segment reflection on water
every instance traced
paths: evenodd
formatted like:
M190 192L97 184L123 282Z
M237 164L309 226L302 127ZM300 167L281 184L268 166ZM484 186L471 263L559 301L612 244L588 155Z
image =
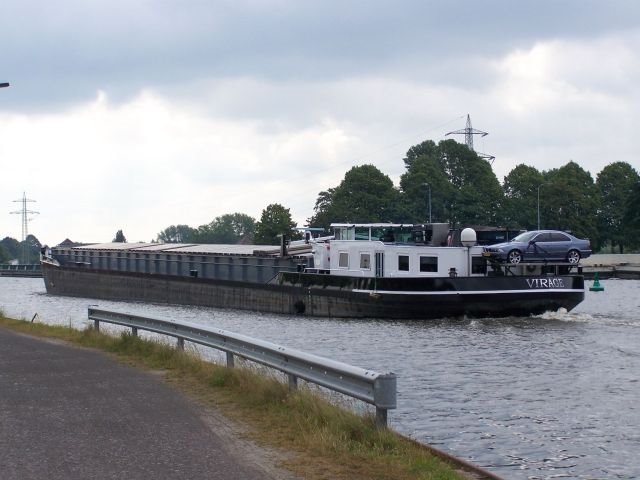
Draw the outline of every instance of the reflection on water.
M398 409L389 413L392 426L397 430L479 464L507 478L529 479L560 478L639 478L640 414L637 405L640 398L640 281L604 281L605 292L587 292L587 299L572 312L558 312L530 318L486 319L447 319L432 321L341 320L261 314L229 310L114 302L46 296L41 279L0 279L0 306L6 315L31 319L35 312L43 322L84 327L88 305L215 326L378 371L392 371L398 374Z

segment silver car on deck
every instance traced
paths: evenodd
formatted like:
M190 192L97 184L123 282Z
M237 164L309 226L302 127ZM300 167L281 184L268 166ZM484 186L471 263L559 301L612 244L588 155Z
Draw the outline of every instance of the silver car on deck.
M577 265L581 259L590 256L592 252L589 239L578 239L569 233L553 230L536 230L524 232L508 242L491 245L485 247L484 255L502 262L517 264L523 262L556 261Z

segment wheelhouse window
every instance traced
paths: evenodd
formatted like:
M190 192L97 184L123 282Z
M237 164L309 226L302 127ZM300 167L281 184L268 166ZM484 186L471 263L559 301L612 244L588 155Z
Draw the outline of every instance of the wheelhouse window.
M370 270L371 268L370 255L369 253L361 253L360 256L360 268L366 270Z
M386 230L382 227L373 227L371 230L371 236L372 240L376 240L383 241L384 235L384 230Z
M438 257L426 256L420 256L420 272L438 272Z
M370 229L367 227L355 227L355 240L370 240Z
M487 261L485 257L473 256L472 259L472 274L486 274L487 272Z
M349 256L347 252L340 252L339 255L339 267L342 268L349 268Z
M336 240L354 240L355 238L354 233L354 229L353 228L345 227L336 227L334 230L334 235Z
M409 271L409 256L407 255L399 255L398 258L398 270L401 271Z

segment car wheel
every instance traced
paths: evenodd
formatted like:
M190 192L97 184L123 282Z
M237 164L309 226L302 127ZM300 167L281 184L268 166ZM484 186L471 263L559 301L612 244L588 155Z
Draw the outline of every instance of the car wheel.
M518 250L512 250L508 253L507 257L507 261L512 264L519 264L522 260L522 255L520 251Z
M581 258L580 252L576 250L570 250L567 255L567 260L570 264L574 265L578 264Z

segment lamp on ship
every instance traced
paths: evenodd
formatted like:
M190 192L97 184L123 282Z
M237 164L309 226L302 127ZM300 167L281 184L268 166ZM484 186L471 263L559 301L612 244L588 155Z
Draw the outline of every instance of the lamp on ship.
M471 263L470 248L477 243L477 236L475 230L471 228L466 228L462 230L460 237L461 243L467 250L467 255L468 261L467 268L468 266L467 276L470 276L472 271Z

